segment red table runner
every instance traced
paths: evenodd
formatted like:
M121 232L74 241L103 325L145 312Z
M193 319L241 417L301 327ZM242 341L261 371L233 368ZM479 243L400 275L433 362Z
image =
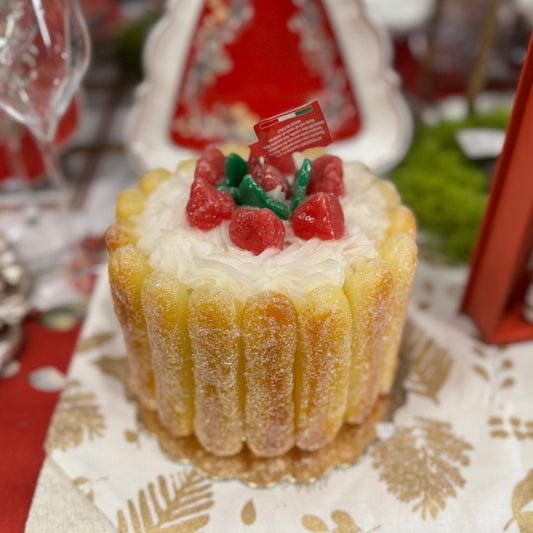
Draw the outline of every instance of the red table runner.
M45 456L44 443L50 419L59 396L59 390L53 392L41 390L32 384L31 376L38 370L47 367L53 367L63 374L66 373L80 328L79 322L66 331L54 329L44 324L41 315L27 320L24 326L25 334L25 343L16 364L20 365L17 372L9 377L0 377L0 533L16 533L23 532L40 470Z

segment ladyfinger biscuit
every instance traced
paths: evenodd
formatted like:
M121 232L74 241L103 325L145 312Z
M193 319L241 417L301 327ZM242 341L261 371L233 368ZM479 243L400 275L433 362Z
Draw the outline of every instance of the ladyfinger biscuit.
M139 191L143 193L148 195L155 191L162 182L168 180L172 174L168 170L160 168L158 169L154 169L144 174L139 181L138 186Z
M206 286L191 290L187 311L187 321L192 351L195 392L194 402L195 406L194 431L200 442L205 449L217 455L233 455L242 448L244 437L244 419L243 412L244 390L241 351L241 313L240 304L232 292L213 286Z
M379 392L383 394L390 392L394 379L398 357L399 346L416 267L417 257L417 248L413 239L404 233L396 233L386 238L380 248L381 257L388 264L394 279L394 287L389 315L387 319L384 338L383 359L379 374Z
M146 279L142 288L142 301L152 353L152 360L155 383L155 391L160 421L174 436L185 436L192 433L194 412L193 397L194 392L191 353L186 321L187 301L187 288L174 276L160 272L153 272Z
M341 288L332 286L325 286L314 289L304 296L299 313L299 340L297 350L295 369L295 395L297 432L296 443L302 450L316 450L334 438L343 421L347 398L348 380L351 357L351 319L348 301Z
M141 299L142 286L151 269L146 258L133 245L126 245L113 252L110 258L108 267L111 290L116 314L121 325L127 349L128 354L132 385L141 402L148 408L153 409L157 407L154 388L154 380L151 357L151 351Z
M391 298L394 282L388 265L383 260L369 259L364 258L352 266L354 272L347 276L344 286L344 291L348 299L351 311L352 323L351 363L350 367L348 393L345 420L351 423L361 423L370 412L377 399L378 391L378 375L383 356L383 336L387 314L391 303Z
M246 395L245 406L245 430L248 447L258 456L273 456L283 454L294 445L294 383L293 376L294 358L298 335L298 324L296 311L290 299L280 294L272 292L265 292L252 296L246 304L243 313L244 366Z
M413 239L416 237L416 220L412 211L407 207L403 205L400 205L394 209L391 209L388 214L390 222L390 225L387 231L387 236L400 232L405 233Z
M120 247L130 244L134 245L137 243L138 237L135 231L135 226L128 221L114 223L109 226L106 231L104 236L107 252L110 254Z
M144 211L146 203L146 195L138 189L126 189L119 194L116 205L116 217L119 222L130 220L133 216L141 214Z

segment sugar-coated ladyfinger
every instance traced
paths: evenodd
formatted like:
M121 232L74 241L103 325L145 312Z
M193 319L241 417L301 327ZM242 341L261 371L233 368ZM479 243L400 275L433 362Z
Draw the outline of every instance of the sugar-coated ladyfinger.
M127 349L131 374L131 381L136 393L143 404L150 409L155 409L157 405L155 400L153 372L151 358L151 352L141 300L141 292L142 286L151 269L146 258L133 245L126 245L113 252L109 260L109 276L112 295L116 314L121 325Z
M383 355L383 335L385 327L385 322L391 301L391 296L394 282L388 264L381 260L364 258L352 266L353 272L348 274L344 286L344 290L350 306L352 319L352 348L348 392L345 420L351 423L360 423L368 415L376 401L378 393L378 375Z
M160 168L157 169L154 169L144 174L139 181L138 185L138 189L142 192L148 195L155 191L162 182L168 180L172 174L168 170Z
M119 194L116 205L116 216L118 221L123 222L129 220L134 216L140 214L144 211L146 203L146 195L138 189L126 189Z
M417 248L413 239L404 233L396 233L386 238L380 248L381 258L387 262L394 278L394 287L391 307L387 320L384 339L383 358L379 374L379 393L386 394L392 389L398 358L398 354L402 331L415 273L417 258Z
M275 292L265 292L252 296L244 306L242 330L243 334L245 386L246 393L245 404L245 432L248 446L257 456L273 456L283 454L294 445L294 383L293 376L294 358L298 335L298 323L297 314L293 304L288 297Z
M120 247L130 244L137 244L138 237L135 231L134 226L127 221L118 223L114 223L108 227L105 233L105 243L108 254L110 254Z
M401 198L394 184L390 181L374 177L374 184L380 191L387 204L389 210L392 210L396 208L401 205Z
M207 450L217 455L233 455L241 449L244 438L244 418L243 414L244 386L242 382L241 334L241 313L240 304L232 292L213 286L206 286L192 290L189 297L187 315L187 320L193 358L193 373L195 384L195 406L194 429L200 443Z
M194 412L193 399L194 393L190 344L187 331L186 313L187 309L187 288L174 276L161 272L153 272L146 279L142 288L142 301L152 353L152 360L155 383L155 391L160 422L175 436L185 436L192 433Z
M340 287L325 286L314 289L305 295L299 309L299 328L300 332L295 365L295 398L297 433L296 443L302 450L315 450L332 440L342 424L346 405L349 372L351 357L351 319L348 300Z
M387 235L391 235L400 232L405 233L414 239L416 235L416 220L412 211L407 207L403 205L400 205L394 209L391 209L388 214L390 222L390 225L387 231Z

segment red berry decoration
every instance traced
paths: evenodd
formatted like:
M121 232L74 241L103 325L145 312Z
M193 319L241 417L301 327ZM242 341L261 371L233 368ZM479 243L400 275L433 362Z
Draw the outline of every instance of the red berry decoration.
M251 251L255 255L259 255L267 248L272 247L283 249L285 234L285 228L283 222L270 210L266 208L260 209L240 208L234 212L231 218L229 226L229 235L232 242L237 246L242 249Z
M263 188L265 192L270 192L279 186L287 199L290 196L291 190L290 184L284 175L276 168L272 165L266 163L264 164L257 163L251 173L252 176L255 182Z
M343 236L344 230L344 214L338 198L334 194L322 192L318 192L299 205L294 211L291 217L291 223L295 235L305 240L315 237L325 240L339 239Z
M344 188L342 160L337 156L326 154L313 161L311 171L307 193L312 194L319 192L331 193L339 197L344 194Z
M200 178L212 185L216 185L224 180L225 174L226 158L218 148L214 145L207 145L197 162L194 175L195 179Z
M224 220L229 220L236 208L234 200L230 194L219 190L202 178L199 178L194 180L191 186L190 194L186 209L187 220L191 226L206 231L210 230L217 226Z

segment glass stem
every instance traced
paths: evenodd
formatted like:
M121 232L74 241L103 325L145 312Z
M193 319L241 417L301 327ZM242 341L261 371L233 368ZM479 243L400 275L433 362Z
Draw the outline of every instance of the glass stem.
M59 208L66 214L69 209L69 201L66 180L59 162L57 151L53 140L39 140L40 149L46 173L51 181L59 197Z
M9 160L9 166L14 176L17 186L22 196L22 203L24 207L24 220L25 224L30 225L34 224L38 219L40 210L32 190L32 185L26 167L22 164L21 153L21 134L18 132L12 135L7 135L5 139L6 143Z
M78 244L75 235L75 230L67 184L63 171L59 162L57 151L55 146L54 137L50 139L38 139L45 170L57 195L57 201L56 208L60 218L66 226L63 229L66 242L64 243L71 253L77 251Z
M78 238L76 233L74 211L71 206L71 202L67 184L65 177L59 162L53 138L53 139L40 142L43 159L47 173L58 194L58 208L60 217L65 225L65 240L66 250L65 273L71 284L79 288L82 287L84 278L91 272L92 266L88 263L83 251L82 244Z

